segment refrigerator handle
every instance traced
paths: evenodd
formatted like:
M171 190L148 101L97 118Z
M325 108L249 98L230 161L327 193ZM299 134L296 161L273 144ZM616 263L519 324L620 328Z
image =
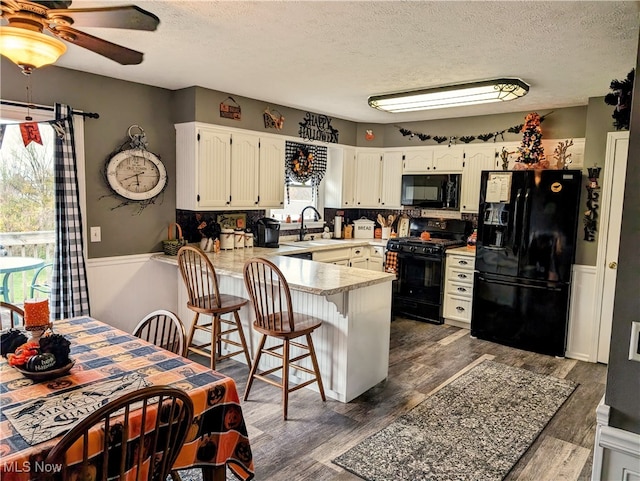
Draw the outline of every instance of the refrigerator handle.
M522 192L522 189L518 189L515 200L514 205L514 212L513 216L514 220L514 228L513 239L512 250L515 254L518 250L518 244L517 242L520 237L518 226L520 216L518 214L518 210L521 196Z
M526 254L528 247L527 239L529 234L528 230L529 224L528 214L529 206L530 189L527 188L524 201L524 205L522 215L523 222L522 231L522 235L520 243L522 252L524 254Z
M557 291L561 291L563 289L556 287L550 287L531 284L525 284L514 282L509 282L492 279L488 279L482 276L483 275L478 275L477 278L479 280L490 284L494 284L503 285L511 287L520 287L529 289L533 289Z

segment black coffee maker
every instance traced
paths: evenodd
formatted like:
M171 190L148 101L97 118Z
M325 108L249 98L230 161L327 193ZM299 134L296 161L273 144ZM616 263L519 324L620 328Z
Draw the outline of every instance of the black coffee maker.
M257 229L257 238L256 243L257 247L268 247L275 248L279 247L280 221L267 217L259 219L256 223Z

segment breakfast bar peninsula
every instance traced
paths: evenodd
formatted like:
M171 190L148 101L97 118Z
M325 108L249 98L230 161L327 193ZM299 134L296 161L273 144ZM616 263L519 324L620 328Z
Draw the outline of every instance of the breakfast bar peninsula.
M220 292L248 298L243 279L243 266L246 261L254 257L266 257L277 265L289 283L294 311L313 315L323 320L322 326L312 334L326 395L341 402L349 402L386 378L388 373L392 286L393 274L312 261L287 256L332 248L335 244L305 246L299 245L282 245L278 248L251 248L230 250L209 254L219 279ZM252 308L248 304L240 312L243 329L253 357L259 338L252 327L254 318ZM186 309L186 293L183 282L179 279L178 303L180 316L188 330L192 321L192 312ZM159 254L153 256L153 260L170 264L177 267L177 257ZM304 372L292 370L290 376L291 382L298 383L306 379ZM264 356L261 361L261 367L270 367ZM245 362L242 356L235 356L239 362ZM316 384L307 387L317 390Z

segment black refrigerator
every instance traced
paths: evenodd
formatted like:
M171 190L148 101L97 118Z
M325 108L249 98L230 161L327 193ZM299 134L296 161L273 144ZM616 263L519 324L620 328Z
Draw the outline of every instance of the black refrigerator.
M574 263L582 176L580 170L524 170L520 171L486 171L482 173L472 308L471 336L530 351L562 357L565 352L572 264Z

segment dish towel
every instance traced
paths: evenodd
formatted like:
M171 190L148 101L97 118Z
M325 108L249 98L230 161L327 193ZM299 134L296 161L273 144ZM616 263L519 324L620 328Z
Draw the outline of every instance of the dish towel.
M385 259L385 272L390 273L397 274L398 268L398 257L397 252L387 251Z

